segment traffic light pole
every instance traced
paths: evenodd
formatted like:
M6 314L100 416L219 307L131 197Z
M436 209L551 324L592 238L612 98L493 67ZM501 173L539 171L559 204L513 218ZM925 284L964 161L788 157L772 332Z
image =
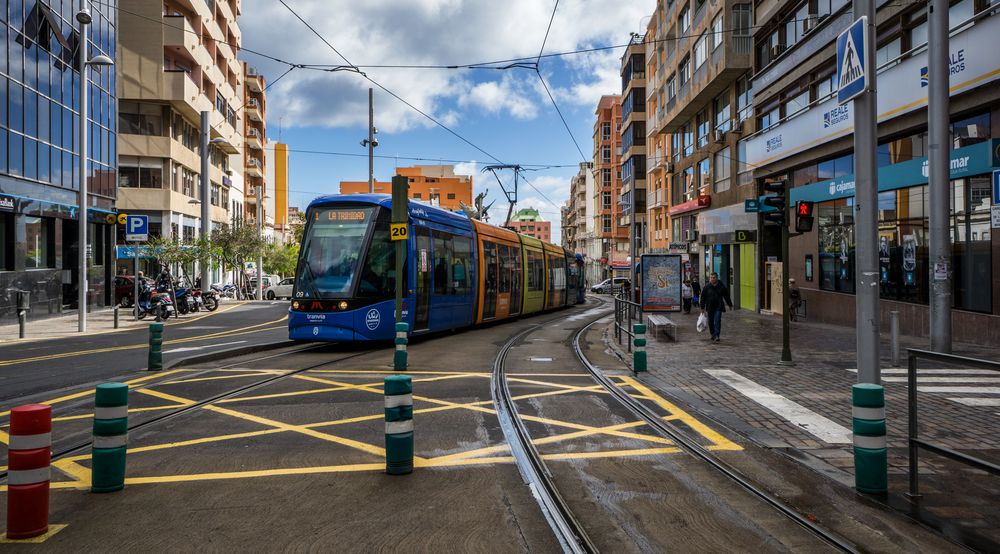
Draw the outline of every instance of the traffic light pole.
M391 222L395 224L408 224L408 177L395 175L392 179L392 203ZM395 300L395 323L403 323L402 302L406 276L403 271L405 263L407 240L394 240L396 257Z
M789 207L786 202L784 223L781 227L782 275L782 352L779 365L794 365L791 354L790 347L790 318L789 309L790 305L789 298L790 294L789 287L789 247L790 235L788 227L789 220L788 216L789 212ZM787 186L786 188L786 199L787 197Z

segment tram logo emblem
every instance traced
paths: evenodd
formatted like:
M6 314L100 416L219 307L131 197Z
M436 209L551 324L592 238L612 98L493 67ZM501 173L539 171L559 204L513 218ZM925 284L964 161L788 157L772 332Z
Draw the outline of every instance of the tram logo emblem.
M314 326L312 332L314 336L318 336L319 332L319 328L318 326Z
M380 322L380 314L378 310L373 308L367 312L365 320L366 321L366 325L369 330L375 330L379 326Z

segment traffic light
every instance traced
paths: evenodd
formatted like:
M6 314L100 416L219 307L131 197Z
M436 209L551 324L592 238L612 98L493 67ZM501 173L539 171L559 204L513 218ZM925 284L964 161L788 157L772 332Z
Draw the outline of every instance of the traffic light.
M763 201L765 205L775 208L775 211L768 212L764 214L765 224L769 224L781 226L785 226L787 223L785 218L786 212L787 201L786 197L787 193L785 181L777 181L764 183L764 189L766 193L776 193L776 194L765 196Z
M797 233L806 233L812 231L814 219L813 212L813 202L809 201L799 201L796 205L796 211L795 228Z

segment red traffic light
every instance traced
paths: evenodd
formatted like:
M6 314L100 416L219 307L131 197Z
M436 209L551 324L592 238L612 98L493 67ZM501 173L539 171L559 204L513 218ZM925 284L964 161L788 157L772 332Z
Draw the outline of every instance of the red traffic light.
M809 201L799 201L797 207L797 216L811 217L813 214L813 202Z

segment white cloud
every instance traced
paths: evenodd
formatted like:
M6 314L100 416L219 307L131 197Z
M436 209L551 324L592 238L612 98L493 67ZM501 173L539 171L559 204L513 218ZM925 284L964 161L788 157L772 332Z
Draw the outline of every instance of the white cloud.
M537 55L554 2L534 0L491 2L468 0L370 0L366 3L347 0L290 0L290 5L354 64L462 64ZM436 70L365 68L372 78L449 126L460 124L466 112L528 120L550 107L531 70L509 70L499 75L483 70ZM268 90L268 109L270 118L283 117L285 126L349 127L366 125L368 81L351 72L326 73L297 68ZM583 0L560 4L546 47L546 52L568 51L588 46L626 42L629 31L637 30L655 6L655 0L619 3L600 0ZM346 63L298 21L280 3L269 0L245 0L239 22L246 47L297 63L320 64L342 64ZM558 99L569 99L579 105L595 105L601 94L615 93L620 87L618 72L620 50L597 54L562 57L570 71L561 73L553 91ZM376 88L377 126L386 133L434 124ZM287 67L245 52L241 55L271 80L285 71ZM554 59L542 60L543 72L562 66Z

